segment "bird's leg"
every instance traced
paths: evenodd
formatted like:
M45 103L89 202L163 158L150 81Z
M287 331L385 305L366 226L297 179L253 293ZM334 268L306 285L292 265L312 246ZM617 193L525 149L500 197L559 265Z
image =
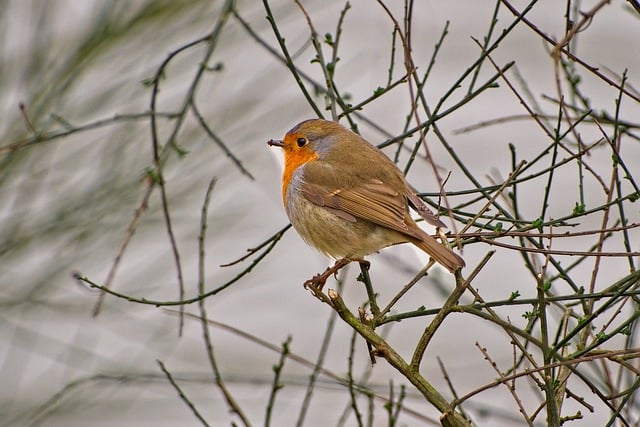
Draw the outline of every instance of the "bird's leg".
M335 275L342 268L351 262L351 260L342 258L336 261L334 265L326 269L325 272L318 274L314 276L309 280L305 281L303 285L306 290L310 288L313 294L316 295L321 292L327 280L331 275Z
M356 261L358 261L361 267L362 268L366 269L368 271L370 268L370 262L363 259L360 259Z

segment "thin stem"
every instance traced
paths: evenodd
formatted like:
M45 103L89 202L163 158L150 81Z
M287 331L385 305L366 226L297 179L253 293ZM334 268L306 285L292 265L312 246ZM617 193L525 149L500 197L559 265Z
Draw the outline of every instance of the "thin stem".
M460 414L450 409L449 405L442 395L423 377L418 373L411 369L410 365L385 341L381 337L375 333L371 327L361 321L349 311L339 294L333 290L329 290L329 296L338 315L364 338L373 345L376 350L376 354L384 358L396 369L410 381L425 398L429 402L441 412L441 422L445 425L460 427L465 426L469 426L469 422Z

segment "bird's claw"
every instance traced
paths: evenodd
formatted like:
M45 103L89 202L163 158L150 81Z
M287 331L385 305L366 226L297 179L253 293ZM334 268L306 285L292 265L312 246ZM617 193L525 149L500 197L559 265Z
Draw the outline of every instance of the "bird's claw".
M322 290L328 278L332 273L337 274L331 268L327 268L324 273L317 274L310 279L306 280L303 285L304 289L309 289L315 297L319 297L319 294L322 293Z
M320 298L319 296L328 278L332 276L332 274L337 281L337 274L339 270L351 261L345 259L337 260L333 266L329 267L322 273L317 274L310 279L306 280L303 285L304 289L309 289L315 297Z

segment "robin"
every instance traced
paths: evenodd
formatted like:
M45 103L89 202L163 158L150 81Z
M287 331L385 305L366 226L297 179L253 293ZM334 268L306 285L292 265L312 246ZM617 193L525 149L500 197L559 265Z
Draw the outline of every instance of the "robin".
M433 259L453 273L466 265L462 258L418 227L409 212L409 206L433 226L445 226L412 190L401 171L383 152L355 133L335 122L318 119L309 119L298 124L288 131L283 140L269 140L267 145L281 147L284 151L284 169L282 177L282 194L285 210L294 228L306 242L326 255L337 260L335 265L324 273L305 283L321 290L327 278L352 261L364 262L364 257L386 247L402 243L411 243L425 252Z

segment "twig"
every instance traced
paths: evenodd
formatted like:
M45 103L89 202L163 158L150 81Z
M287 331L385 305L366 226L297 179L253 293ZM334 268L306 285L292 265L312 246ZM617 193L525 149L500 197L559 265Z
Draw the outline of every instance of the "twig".
M454 399L458 399L459 396L452 382L450 377L444 364L439 356L436 357L437 362L449 389ZM460 412L465 418L470 419L469 414L465 412L465 411L461 404L457 406Z
M323 118L323 114L316 105L313 99L303 83L297 68L293 62L285 43L285 39L281 35L275 19L271 11L268 0L263 0L263 4L267 15L266 17L271 26L277 41L285 58L285 63L292 74L298 86L307 100L309 105L313 108L318 117Z
M355 348L356 339L357 335L356 331L354 330L351 337L350 344L350 348L348 360L348 369L347 371L348 387L350 399L350 407L352 408L356 418L357 425L360 427L364 427L362 416L358 407L357 401L356 390L354 386L353 371Z
M336 291L330 289L328 292L334 307L339 316L369 342L375 347L378 355L385 358L390 364L410 381L426 399L429 402L441 412L441 421L444 425L455 426L469 426L468 421L460 414L451 410L449 405L442 395L423 377L418 373L411 369L410 365L385 341L378 335L373 330L370 326L364 324L355 316L351 313L340 296Z
M203 339L206 349L208 360L217 386L220 390L231 411L237 415L245 426L251 425L248 419L225 384L218 366L209 330L209 325L207 321L207 313L204 299L199 299L198 304L200 314ZM208 208L213 190L218 179L214 177L210 181L206 191L204 200L201 211L200 231L198 239L199 252L198 261L198 292L200 296L205 294L205 275L206 258L205 241L207 226ZM180 305L179 315L182 320L184 317L184 305Z
M627 349L615 351L600 352L595 354L585 355L579 358L566 360L555 362L547 366L542 366L534 368L528 368L520 372L518 372L502 377L484 385L476 389L457 399L452 404L453 409L473 397L485 391L507 382L511 382L515 379L530 376L534 373L543 371L550 368L556 368L562 366L570 366L605 358L609 358L624 355L634 357L640 357L640 349Z
M331 311L329 318L327 322L325 332L314 368L309 380L304 398L301 407L296 423L297 427L303 426L305 417L314 391L317 378L323 366L324 362L334 330L335 326L336 315L335 311ZM337 288L341 290L346 276L347 269L343 269L341 273L341 277L338 281ZM321 295L325 295L320 292Z
M195 99L191 99L191 109L195 115L199 122L201 126L205 131L212 141L214 141L219 148L221 148L228 158L230 158L240 171L240 172L246 176L250 179L254 181L255 179L252 174L248 171L242 163L233 153L222 140L218 135L213 132L200 112L196 104Z
M435 261L434 262L431 258L428 263L415 275L413 279L406 284L390 301L378 314L373 320L374 325L377 325L380 320L384 318L384 317L399 300L421 279L426 276L429 269L434 265Z
M239 273L233 278L221 285L201 295L183 300L169 301L151 300L144 298L133 297L113 290L106 286L100 285L94 282L88 278L77 272L73 274L74 279L87 284L91 288L97 289L116 297L132 302L143 304L159 306L171 306L188 305L217 294L237 282L243 277L250 273L256 265L257 265L270 253L282 236L282 234L278 234L268 245L264 251L254 259L250 265Z
M374 319L380 317L380 311L379 307L377 303L377 295L374 290L369 273L369 265L364 263L359 263L361 273L358 279L365 284L365 288L367 292L369 306L374 317Z
M640 102L640 96L633 93L623 88L618 84L610 79L600 72L598 67L589 64L563 47L557 51L579 64L607 84L615 88L620 89L628 96L638 102ZM543 40L554 47L557 45L557 42L541 30L524 16L530 8L529 6L526 11L520 12L507 0L501 0L502 2L512 14L518 18L518 20L523 22L537 34ZM531 6L536 2L531 2L530 5Z
M472 272L467 279L464 279L459 271L456 274L456 288L447 299L438 313L429 325L428 324L417 343L410 363L410 367L413 372L418 372L420 367L421 362L427 347L434 335L436 331L443 322L446 317L452 312L452 308L457 304L459 299L471 283L488 262L495 252L489 252Z
M261 243L251 248L247 249L247 254L235 260L225 264L221 264L220 267L229 267L242 262L249 258L264 247L276 241L280 240L286 231L291 228L291 224L289 224L284 227L271 236Z
M282 349L280 353L280 358L277 364L273 366L274 376L270 394L267 405L264 426L269 427L271 423L271 417L277 392L284 387L280 382L281 373L285 362L290 352L290 345L292 338L290 334L282 345Z
M156 167L155 173L160 179L162 175L162 167L166 159L169 147L176 148L176 137L183 124L187 111L187 107L194 95L200 80L207 67L207 63L214 51L219 34L227 21L234 4L234 0L227 0L223 6L217 21L212 31L207 35L184 45L170 53L161 64L154 75L150 103L150 124L154 163ZM176 122L168 143L163 146L161 152L157 133L156 112L156 103L160 79L169 63L178 55L191 48L202 43L207 43L208 47L188 90L182 108L176 117ZM162 180L147 180L145 192L130 224L105 282L105 287L110 288L121 260L134 234L142 214L146 211L151 193L157 184L161 184ZM178 276L180 298L184 293L184 287L178 250L170 225L170 219L165 195L163 199L163 208L165 212L165 220L167 225ZM99 314L105 294L103 291L93 309L94 317ZM182 331L183 320L180 319L180 331Z
M210 319L206 319L208 324L251 342L263 348L265 348L280 355L282 348L254 335L224 323ZM353 388L364 395L370 396L380 402L386 402L386 396L376 393L371 389L363 385L365 381L361 380L353 384ZM348 379L331 371L324 367L320 367L320 373L341 386L348 387ZM316 363L302 357L295 353L291 352L288 355L288 359L307 368L316 369ZM433 419L425 415L420 411L414 410L405 406L404 413L411 416L417 420L424 423L434 423ZM201 321L200 316L194 315L189 313L185 313L185 318ZM179 310L163 309L167 314L174 315L179 315Z
M485 359L498 375L502 382L506 387L512 396L517 406L525 421L529 426L533 427L534 425L530 418L527 414L523 404L516 391L515 384L515 379L514 377L513 382L510 386L507 381L504 381L504 375L498 367L496 362L491 358L486 348L482 347L477 341L475 344L480 351L483 355Z
M178 384L175 381L170 373L165 367L162 361L158 360L156 361L174 389L177 391L180 398L189 408L196 417L205 427L209 427L209 425L202 415L199 412L193 403L185 394Z

